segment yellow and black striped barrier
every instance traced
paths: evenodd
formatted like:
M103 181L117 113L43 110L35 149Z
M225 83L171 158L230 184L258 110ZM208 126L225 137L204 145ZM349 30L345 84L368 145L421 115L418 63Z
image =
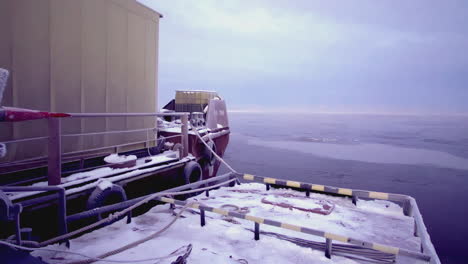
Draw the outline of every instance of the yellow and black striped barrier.
M256 238L259 224L264 224L294 231L313 235L325 238L326 239L352 244L367 248L374 249L374 250L395 255L402 255L426 261L431 261L431 256L421 253L400 248L376 243L369 242L340 235L310 228L300 226L276 221L251 215L234 212L208 206L202 205L198 203L189 203L165 197L161 197L157 198L154 198L162 202L184 206L200 210L202 227L205 221L204 216L204 212L207 211L223 215L251 221L256 223ZM271 184L277 184L269 180ZM271 179L270 177L265 179Z
M351 189L345 188L341 188L323 185L313 184L300 182L296 181L286 180L264 177L248 174L241 174L241 176L244 180L262 183L266 184L275 185L285 186L293 188L297 188L305 190L327 193L335 194L353 197L364 198L377 199L404 202L408 202L408 197L404 195L387 193L370 191L358 190Z

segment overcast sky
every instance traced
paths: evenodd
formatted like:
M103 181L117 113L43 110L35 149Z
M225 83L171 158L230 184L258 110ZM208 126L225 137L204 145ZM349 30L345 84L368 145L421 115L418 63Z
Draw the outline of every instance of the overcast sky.
M160 22L159 73L159 104L161 108L173 96L176 89L195 89L216 90L226 99L230 109L281 109L317 111L468 113L468 1L373 1L310 0L294 1L264 0L256 1L229 1L211 0L189 1L160 1L140 0L164 15Z

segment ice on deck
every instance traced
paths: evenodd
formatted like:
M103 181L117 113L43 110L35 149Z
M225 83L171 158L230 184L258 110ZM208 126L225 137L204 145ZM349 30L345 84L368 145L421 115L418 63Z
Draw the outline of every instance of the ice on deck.
M229 188L210 191L210 198L203 194L189 199L188 202L196 202L209 206L231 210L235 209L251 215L322 230L355 238L413 250L419 250L419 238L413 237L413 219L403 215L402 210L398 205L387 201L361 201L355 206L350 199L311 193L310 198L306 197L304 193L283 189L273 189L267 192L264 185L252 183ZM180 247L192 244L193 248L187 263L359 263L354 260L334 255L328 260L322 251L305 248L289 242L262 234L259 241L255 241L252 231L254 222L206 212L206 226L200 227L200 216L197 210L187 209L177 221L166 231L156 238L124 252L108 258L116 260L142 259L166 256ZM168 224L174 216L168 205L162 205L154 208L145 214L134 218L129 225L123 220L101 229L72 240L70 250L94 256L107 252L147 236L159 230ZM324 203L319 201L335 204L333 210L329 215L318 214L301 210L285 208L262 202L265 197L270 201L293 203L296 207L310 208ZM324 242L324 238L261 224L260 230L316 241ZM35 255L40 255L51 263L61 263L81 257L57 253L34 252ZM178 257L172 257L156 263L170 263ZM57 244L48 248L58 248ZM155 263L150 261L144 263Z
M135 160L138 158L134 155L127 155L129 156L123 155L119 155L115 153L105 156L104 161L107 163L113 164L117 164Z

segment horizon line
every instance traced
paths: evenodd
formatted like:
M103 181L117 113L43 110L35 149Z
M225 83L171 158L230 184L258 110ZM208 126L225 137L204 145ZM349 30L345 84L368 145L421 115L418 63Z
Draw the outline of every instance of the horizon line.
M442 112L420 112L404 111L400 112L384 111L330 111L318 110L290 109L286 110L282 109L231 109L230 111L228 107L228 113L266 113L289 114L319 114L342 115L372 115L395 116L447 116L468 117L468 113Z

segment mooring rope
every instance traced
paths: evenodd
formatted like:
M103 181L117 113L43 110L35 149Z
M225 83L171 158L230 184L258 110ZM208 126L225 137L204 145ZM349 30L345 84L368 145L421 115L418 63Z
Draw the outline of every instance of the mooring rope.
M138 245L154 238L169 228L191 204L186 204L183 208L169 224L159 231L149 236L123 246L122 247L108 252L96 257L90 257L83 254L70 251L56 250L43 248L42 246L65 240L73 236L97 227L101 225L112 221L126 214L132 210L158 197L165 196L171 196L187 194L208 190L223 186L237 180L237 178L234 178L215 185L186 191L175 192L157 193L125 209L114 214L110 214L108 217L101 220L90 225L74 231L48 240L43 242L39 243L39 247L34 248L32 247L26 247L17 245L4 241L0 240L0 244L2 244L16 248L26 250L38 250L53 251L78 255L86 257L88 259L69 263L67 264L84 264L91 263L98 260L103 261L106 257L120 253L130 248L132 248ZM155 260L158 258L152 258L138 261L113 261L105 260L111 262L121 262L125 263L132 262L141 262Z
M66 263L67 264L87 264L92 263L98 260L102 260L110 256L118 254L126 250L130 249L150 240L153 239L165 231L170 227L179 219L181 215L187 208L193 204L194 203L187 203L176 215L167 225L158 231L148 236L128 244L114 250L109 251L98 256L93 258L89 258L89 259L70 262ZM190 250L191 252L191 248L190 246Z
M214 151L211 148L200 135L196 129L193 129L194 132L200 140L205 146L208 150L209 149L212 154L222 163L232 172L237 174L239 173L235 170L225 161ZM207 137L210 139L211 139L209 136Z
M158 197L165 196L171 196L187 194L208 190L215 188L220 187L237 180L237 177L232 179L228 180L215 185L186 191L157 193L150 196L121 211L109 215L108 217L101 220L90 225L57 237L48 240L40 243L39 244L41 247L50 244L65 240L73 236L95 228L103 224L109 223L114 221L125 215L136 208Z
M14 248L22 250L33 251L35 250L52 252L61 253L65 253L67 254L81 256L90 259L95 259L94 261L112 262L117 263L136 263L152 261L156 261L169 258L181 254L182 249L186 248L189 246L185 246L181 247L175 251L168 255L161 257L157 257L145 259L120 260L108 259L101 259L86 255L81 253L65 250L54 249L42 248L36 248L32 247L20 246L15 244L0 240L0 244Z

